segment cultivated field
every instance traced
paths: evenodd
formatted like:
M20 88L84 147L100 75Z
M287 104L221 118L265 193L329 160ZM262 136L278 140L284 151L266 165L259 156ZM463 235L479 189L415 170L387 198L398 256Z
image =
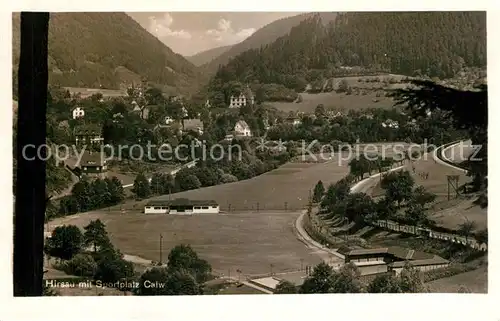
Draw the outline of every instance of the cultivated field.
M385 96L377 97L375 93L369 93L365 95L347 95L343 93L327 92L329 93L308 94L310 93L301 93L303 101L299 103L289 102L269 102L265 104L271 106L281 111L287 112L291 111L308 112L314 112L315 108L320 104L324 105L326 109L333 108L338 109L351 110L351 109L355 110L371 108L391 108L394 104L393 100Z
M127 94L125 90L102 89L96 88L92 88L72 87L64 87L64 89L67 89L70 93L71 94L79 94L84 98L88 97L95 94L100 93L105 97L117 97L126 96Z
M400 88L405 86L405 84L393 84L383 83L384 79L392 78L399 82L404 76L399 75L383 75L379 76L355 77L349 77L335 78L335 83L344 78L348 82L349 86L355 90L365 91L365 96L360 92L359 94L355 93L348 95L344 93L328 92L315 94L305 93L299 93L302 97L303 101L299 103L289 102L270 102L265 104L275 107L279 110L287 112L292 111L313 112L317 105L322 104L327 108L343 109L348 110L354 110L370 108L390 108L394 105L394 101L390 98L384 96L384 90ZM377 78L381 80L380 82L374 82L358 81L360 78L364 80Z

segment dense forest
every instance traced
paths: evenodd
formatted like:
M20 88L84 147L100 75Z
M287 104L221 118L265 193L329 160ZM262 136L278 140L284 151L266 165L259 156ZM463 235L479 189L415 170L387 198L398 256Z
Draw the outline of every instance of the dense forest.
M350 66L359 66L372 71L384 71L409 75L426 75L430 77L449 78L466 67L481 67L486 65L486 14L481 12L361 12L338 14L335 20L325 26L319 15L314 15L293 28L288 35L279 38L271 44L257 49L251 49L237 56L226 65L220 67L210 85L212 90L217 90L217 84L233 81L283 84L290 89L302 90L308 82L329 77L338 76Z
M175 53L169 48L139 25L136 21L124 13L51 13L49 27L49 82L53 85L80 87L104 88L117 89L123 83L139 82L144 76L150 82L180 91L189 91L192 86L198 83L199 74L195 66L180 55ZM13 16L13 65L17 66L19 57L20 17L16 12Z

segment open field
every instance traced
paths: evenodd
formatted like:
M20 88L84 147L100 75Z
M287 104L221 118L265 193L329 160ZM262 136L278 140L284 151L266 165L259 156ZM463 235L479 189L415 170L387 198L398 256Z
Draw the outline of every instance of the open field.
M461 286L463 286L470 290L470 292L475 293L488 293L488 276L487 265L480 268L472 271L459 274L453 276L432 281L426 284L430 289L431 292L436 293L457 293Z
M105 97L116 97L127 96L126 90L99 89L101 88L92 88L70 87L64 87L64 89L67 89L70 93L71 94L79 94L84 98L89 97L95 94L100 93Z
M348 96L344 93L328 92L314 94L306 93L300 93L303 100L301 103L287 102L269 102L265 104L275 107L279 110L287 112L292 111L313 112L317 105L322 104L327 108L332 108L350 110L354 110L370 108L391 108L394 104L392 99L384 96L384 90L400 88L407 85L398 83L394 84L384 83L383 81L392 78L397 81L399 81L406 76L390 74L390 75L353 77L340 77L334 79L334 83L344 79L355 92L357 90L366 91L366 95L354 93ZM366 82L365 80L369 80L379 78L380 82ZM375 91L380 93L378 98ZM357 81L362 78L364 81Z
M291 111L308 112L314 112L317 105L322 104L327 108L332 108L350 110L355 110L371 108L391 108L394 103L389 97L376 97L376 93L369 93L365 95L347 95L343 93L327 92L329 93L308 94L310 93L301 93L303 101L299 103L289 102L269 102L265 104L271 106L281 111L287 112ZM374 99L377 100L375 103Z
M289 163L274 171L245 181L221 185L173 194L172 197L186 197L194 199L213 199L219 202L222 207L232 204L233 208L250 208L260 202L260 212L234 213L219 215L199 215L187 216L165 215L145 215L140 212L145 201L133 203L138 204L137 209L122 213L118 210L110 211L105 210L83 213L55 220L49 223L49 228L64 224L72 224L82 227L92 220L99 218L105 223L113 243L124 253L139 256L149 260L159 260L159 234L163 234L164 259L170 248L181 243L189 243L204 258L210 262L216 272L226 274L230 270L242 269L243 274L256 274L269 272L272 263L274 272L288 271L300 268L302 258L304 264L316 265L322 260L315 249L310 249L298 240L293 225L300 212L283 211L273 212L271 208L283 209L286 201L289 210L293 208L301 208L306 205L309 191L320 178L326 184L334 182L345 176L348 170L346 164L339 166L336 160L320 163ZM290 174L290 170L298 171Z
M214 186L172 194L172 198L207 199L212 199L218 202L223 210L243 210L257 210L257 206L262 210L278 210L291 209L301 209L306 206L309 195L309 190L314 188L315 184L321 179L325 185L338 181L348 173L347 161L343 162L342 166L339 166L339 158L335 157L331 160L321 163L289 163L282 166L277 169L247 180L226 184ZM140 208L146 201L137 204ZM165 195L151 199L165 198Z
M341 161L339 155L335 155L331 160L317 163L288 163L273 171L248 180L173 194L171 198L182 197L193 199L212 199L217 201L226 212L231 203L231 212L227 214L208 214L188 216L168 215L146 215L141 213L144 205L147 201L131 201L122 206L127 209L123 214L119 209L121 205L111 210L102 210L79 214L57 219L49 223L49 229L61 224L72 224L82 227L92 220L99 218L105 223L112 242L124 253L141 257L148 260L159 260L159 234L163 234L163 258L166 259L169 249L181 243L190 243L198 253L212 264L215 272L226 274L231 270L241 269L244 275L268 273L272 265L275 273L300 269L301 265L315 265L324 260L338 260L338 258L314 248L310 248L297 239L294 229L294 223L300 213L300 209L306 206L309 193L318 180L322 180L326 186L344 177L348 173L347 160ZM286 202L287 211L283 211Z
M175 246L182 243L191 245L199 255L210 263L216 273L235 275L237 269L241 269L245 275L268 273L273 263L273 272L279 272L297 270L301 267L301 258L305 264L314 265L321 262L321 257L315 254L315 250L310 249L298 240L295 234L293 224L300 213L294 212L282 213L235 213L223 215L209 214L187 216L175 215L146 215L139 213L122 213L114 211L71 216L53 221L52 225L72 224L83 227L92 219L100 218L106 225L107 230L113 243L124 253L139 256L149 260L159 260L159 235L163 234L163 260L167 258L169 250Z

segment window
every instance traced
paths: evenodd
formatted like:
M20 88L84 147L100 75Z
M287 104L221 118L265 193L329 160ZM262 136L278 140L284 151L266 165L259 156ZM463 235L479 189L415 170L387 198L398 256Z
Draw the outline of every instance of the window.
M202 209L208 209L210 207L207 206L203 206Z
M165 206L161 207L161 209L165 209L166 211L167 207L163 207Z
M157 210L161 209L161 207L154 207L155 210Z
M201 209L201 207L197 206L195 206L194 209Z
M212 208L217 208L217 206L212 206Z

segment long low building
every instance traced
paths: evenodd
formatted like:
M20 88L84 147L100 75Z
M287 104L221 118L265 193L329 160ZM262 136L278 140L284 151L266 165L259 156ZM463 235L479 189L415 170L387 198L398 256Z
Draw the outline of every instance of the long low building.
M407 261L412 266L422 271L427 271L433 269L445 267L449 265L449 261L435 255L397 246L391 246L393 247L369 249L360 249L352 250L345 255L345 263L353 263L360 271L362 276L381 273L391 272L399 274Z
M152 200L147 203L144 208L144 213L147 214L213 214L218 214L220 210L219 204L213 200L191 200L183 198L178 198L173 200L167 199L162 199Z

